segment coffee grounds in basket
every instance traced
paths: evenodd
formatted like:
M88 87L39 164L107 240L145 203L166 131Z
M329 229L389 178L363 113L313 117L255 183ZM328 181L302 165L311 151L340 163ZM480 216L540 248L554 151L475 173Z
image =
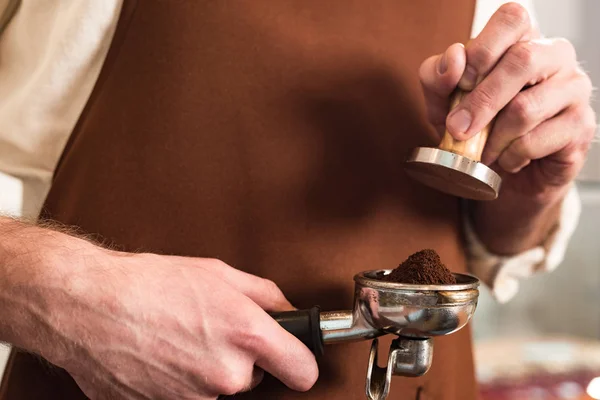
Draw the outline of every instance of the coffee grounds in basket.
M440 257L435 250L426 249L413 254L390 273L386 275L379 273L377 278L383 281L399 283L414 284L436 285L455 284L456 280L454 276L451 272L441 261Z

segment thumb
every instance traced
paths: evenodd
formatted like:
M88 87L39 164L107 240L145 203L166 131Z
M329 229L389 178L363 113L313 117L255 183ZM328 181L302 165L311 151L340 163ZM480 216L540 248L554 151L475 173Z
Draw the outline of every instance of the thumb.
M444 53L430 57L421 64L419 71L419 76L425 99L427 110L427 116L430 123L437 129L440 134L444 133L446 117L449 111L449 96L456 87L464 71L466 63L466 55L465 48L461 43L457 43L450 46Z

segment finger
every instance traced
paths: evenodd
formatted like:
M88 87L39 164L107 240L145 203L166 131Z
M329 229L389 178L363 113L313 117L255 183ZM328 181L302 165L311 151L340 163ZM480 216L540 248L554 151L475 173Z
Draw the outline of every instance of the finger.
M500 110L522 90L528 84L545 80L563 69L570 70L575 66L575 54L572 46L567 40L536 40L538 41L521 42L512 46L493 70L474 90L466 95L459 104L449 115L447 121L447 126L450 133L459 140L467 139L484 128Z
M257 385L256 381L260 374L247 353L241 352L237 349L234 353L230 354L222 353L221 358L218 362L223 362L219 375L210 376L213 386L210 391L214 390L216 392L210 393L211 397L217 395L219 399L223 396L234 396L240 393L247 392ZM207 378L200 375L200 379L204 380Z
M468 43L466 47L467 59L467 65L459 84L460 88L468 91L473 90L479 78L487 75L510 47L519 41L531 39L534 34L528 12L523 6L515 3L509 3L500 7L492 16L479 35Z
M295 310L279 288L273 281L250 274L232 267L220 260L216 259L173 256L168 256L172 259L182 264L196 269L200 268L224 281L229 285L249 298L265 310L270 311L280 311Z
M264 377L264 370L258 367L254 367L250 378L247 384L244 385L240 390L236 389L230 391L232 396L233 395L250 391L258 386L262 381ZM232 384L232 388L234 387ZM223 396L219 397L220 398Z
M287 299L279 287L273 281L250 274L234 268L219 260L212 259L207 261L210 272L214 274L245 295L253 301L263 309L269 311L283 311L294 310L295 308Z
M255 388L261 383L264 378L264 370L258 367L255 367L253 371L252 378L249 386L247 391L251 390Z
M464 70L466 59L464 47L461 43L457 43L452 45L442 54L430 57L422 63L419 71L419 75L426 103L429 122L442 132L445 128L445 122L449 106L449 97L451 93L455 88Z
M98 399L99 395L95 386L88 383L88 381L76 374L72 373L71 374L71 375L81 390L89 399L94 400Z
M533 160L541 160L539 167L542 174L542 178L548 185L561 186L574 179L583 164L587 150L594 134L596 123L593 111L588 105L569 109L555 117L543 123L527 134L514 141L501 155L498 159L498 165L507 172L516 173L526 166Z
M302 342L282 328L274 319L263 313L264 318L256 318L254 330L257 334L250 340L245 341L251 345L250 351L257 355L255 364L278 379L291 389L298 391L307 391L314 385L318 376L318 367L314 355Z
M537 85L531 87L519 93L499 114L494 124L493 130L486 144L482 158L483 163L489 165L495 162L500 155L513 141L531 131L541 123L555 116L573 104L588 103L592 92L592 82L584 72L577 72L573 77L566 79L556 76Z

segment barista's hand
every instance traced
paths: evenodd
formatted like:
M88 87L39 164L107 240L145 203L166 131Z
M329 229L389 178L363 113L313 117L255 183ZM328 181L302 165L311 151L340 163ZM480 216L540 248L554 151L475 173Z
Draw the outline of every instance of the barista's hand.
M293 308L273 282L239 271L217 260L143 254L134 255L106 250L63 234L46 232L32 241L44 252L35 256L34 260L45 260L43 279L36 285L36 279L27 279L29 291L16 284L15 294L7 294L19 304L28 304L37 328L37 341L33 349L53 363L66 369L91 399L214 399L219 395L230 395L251 389L259 383L264 369L294 390L306 391L316 382L318 371L314 356L300 341L280 327L264 310L289 310Z
M540 39L537 31L532 27L527 11L518 4L510 3L501 7L492 17L481 33L464 47L458 44L449 47L444 53L427 59L421 66L420 76L426 99L430 121L443 133L444 125L456 140L469 139L498 115L483 154L482 161L500 173L503 179L500 198L495 202L478 203L474 209L474 222L479 234L491 250L500 253L511 254L536 246L543 240L549 228L556 219L558 207L570 184L582 167L596 128L596 118L590 104L592 85L590 79L579 67L573 46L566 39ZM448 113L448 96L457 85L464 90L472 90L455 109Z

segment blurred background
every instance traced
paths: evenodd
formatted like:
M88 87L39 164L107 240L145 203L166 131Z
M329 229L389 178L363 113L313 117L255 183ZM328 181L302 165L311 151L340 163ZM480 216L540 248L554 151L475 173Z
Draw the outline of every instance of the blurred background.
M522 283L518 296L508 304L497 304L486 289L482 290L479 306L472 325L476 342L475 353L482 400L548 400L567 399L576 400L600 398L600 376L600 146L595 142L578 182L583 205L582 217L563 264L555 273L538 276ZM600 85L600 48L597 41L600 36L600 0L533 0L536 18L544 35L566 37L574 44L586 70L596 85ZM22 204L22 186L20 181L0 174L0 213L14 215L29 214ZM0 376L3 370L9 348L0 348ZM595 103L596 111L600 116L600 107Z
M570 244L565 261L557 271L522 282L520 291L516 298L504 305L497 304L485 288L482 292L473 325L478 376L483 400L509 400L600 399L600 379L593 381L594 377L600 377L600 145L595 142L578 183L582 200L582 214L578 228ZM600 47L597 40L600 36L600 0L534 0L533 4L538 23L544 35L566 37L574 44L584 68L590 75L596 87L600 84ZM600 106L595 102L596 111L600 116Z

